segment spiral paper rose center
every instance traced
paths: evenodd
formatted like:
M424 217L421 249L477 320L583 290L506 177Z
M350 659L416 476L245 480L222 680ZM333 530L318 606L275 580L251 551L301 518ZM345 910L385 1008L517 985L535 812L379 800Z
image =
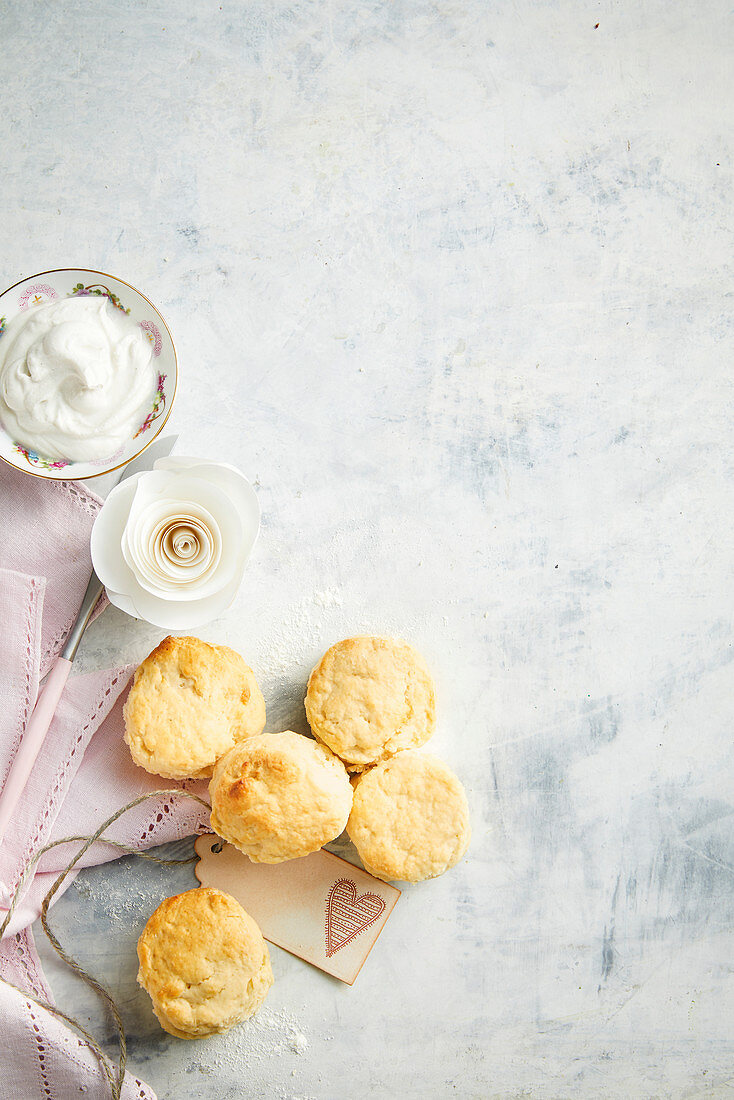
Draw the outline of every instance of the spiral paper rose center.
M189 518L177 518L170 521L165 521L154 534L156 558L161 562L161 568L165 570L167 566L182 566L190 569L206 559L211 549L211 541L210 534L204 526Z
M175 591L201 584L217 568L222 552L222 541L219 526L213 516L204 507L188 502L158 501L148 506L140 516L132 531L127 532L129 553L141 583L152 590Z
M173 521L163 532L160 538L161 553L170 561L192 564L201 553L202 549L201 531L197 526L179 521Z

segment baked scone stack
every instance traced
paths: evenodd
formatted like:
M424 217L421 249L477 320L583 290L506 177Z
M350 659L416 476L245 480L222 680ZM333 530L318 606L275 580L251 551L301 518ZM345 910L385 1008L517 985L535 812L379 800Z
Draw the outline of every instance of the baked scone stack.
M124 707L125 737L135 762L154 774L174 779L210 777L211 829L256 862L273 864L306 856L339 836L345 827L367 871L381 879L417 882L440 875L460 861L470 840L469 809L462 784L448 766L435 755L418 751L433 735L436 720L434 684L421 655L404 641L360 635L332 645L311 673L304 706L314 739L290 731L264 734L265 703L252 671L236 651L192 638L167 638L140 664ZM273 980L267 948L257 925L233 897L216 890L201 888L165 900L151 916L139 941L139 981L149 993L162 1028L176 1036L190 1038L223 1031L252 1014L263 1001Z
M415 882L442 874L464 856L470 837L468 806L462 784L446 764L433 755L417 752L433 735L436 719L433 679L421 655L405 641L362 634L339 642L327 650L309 677L304 709L315 740L290 731L264 734L265 704L253 673L239 654L224 646L213 646L191 637L166 638L139 666L124 708L125 736L135 762L155 774L174 779L211 777L212 829L258 863L276 863L310 854L336 838L345 827L364 864L375 877Z

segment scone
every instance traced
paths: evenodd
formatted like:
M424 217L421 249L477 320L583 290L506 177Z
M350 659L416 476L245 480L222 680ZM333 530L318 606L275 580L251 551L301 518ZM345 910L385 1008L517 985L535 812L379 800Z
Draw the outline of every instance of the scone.
M308 737L287 731L250 738L237 745L216 764L209 788L212 806L211 827L217 834L234 845L256 863L277 863L312 853L339 835L344 829L352 805L352 790L348 775L341 761L326 748Z
M432 679L423 659L417 651L403 641L371 636L357 636L337 643L328 650L310 675L305 703L307 717L313 734L344 761L350 771L359 771L402 750L419 747L431 737L435 727L435 699Z
M124 707L125 737L134 761L150 773L173 779L210 777L215 761L242 739L261 732L265 724L265 703L252 671L237 652L225 646L210 645L194 637L169 637L160 643L138 668Z
M360 776L355 783L353 806L347 826L347 831L367 871L380 879L416 882L440 875L459 861L467 849L471 835L468 805L462 784L450 768L435 755L411 751L402 752Z
M137 980L151 997L154 1012L164 1030L178 1037L188 1039L225 1031L250 1016L260 1007L273 981L268 949L258 926L233 897L216 889L202 887L165 899L150 917L138 941L139 970Z

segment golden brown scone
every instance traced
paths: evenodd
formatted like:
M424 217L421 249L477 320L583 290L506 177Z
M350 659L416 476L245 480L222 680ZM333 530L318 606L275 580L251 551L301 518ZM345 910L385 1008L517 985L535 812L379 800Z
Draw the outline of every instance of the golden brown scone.
M160 643L136 670L133 683L124 706L125 738L135 762L151 773L173 779L209 777L217 759L244 738L261 732L265 724L265 703L252 671L237 652L225 646L210 645L195 637L169 637Z
M233 897L216 889L200 887L166 899L150 917L138 941L139 970L137 980L151 997L154 1012L165 1031L178 1037L188 1039L224 1031L250 1016L260 1007L273 981L268 949L258 926Z
M250 738L237 745L216 764L209 788L212 803L211 826L216 833L245 853L253 862L276 863L307 855L338 836L344 830L352 802L352 790L348 775L341 761L326 748L308 737L287 731Z
M471 835L468 805L462 784L450 768L435 755L406 750L360 776L355 783L353 806L347 826L348 835L354 844L367 871L380 879L416 882L440 875L459 861L467 849Z
M305 703L307 717L314 735L343 760L350 771L359 771L402 750L419 747L432 736L435 724L435 699L432 679L423 659L415 649L403 641L373 636L357 636L337 643L328 650L310 675Z

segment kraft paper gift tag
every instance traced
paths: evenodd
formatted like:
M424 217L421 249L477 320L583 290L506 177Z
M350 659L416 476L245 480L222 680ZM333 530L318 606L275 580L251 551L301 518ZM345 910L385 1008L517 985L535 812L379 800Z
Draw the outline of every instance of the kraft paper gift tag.
M265 938L350 985L354 982L365 960L400 896L399 890L323 849L306 857L277 864L257 864L215 835L207 834L197 838L195 845L199 860L194 872L202 885L217 888L234 896L259 925Z

